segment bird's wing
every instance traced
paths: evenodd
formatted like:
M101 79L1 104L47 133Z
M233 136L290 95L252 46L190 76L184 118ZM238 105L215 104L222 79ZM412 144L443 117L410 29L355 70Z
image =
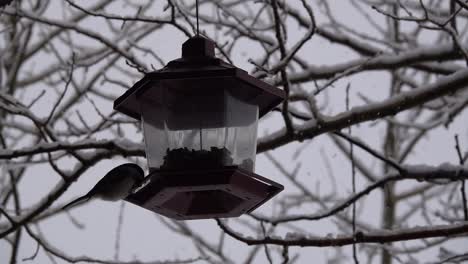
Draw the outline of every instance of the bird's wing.
M139 182L144 179L144 175L142 170L139 166L136 170L135 164L124 164L115 168L110 171L90 190L89 194L92 196L97 193L108 192L109 187L120 183L127 180L129 176L135 182Z

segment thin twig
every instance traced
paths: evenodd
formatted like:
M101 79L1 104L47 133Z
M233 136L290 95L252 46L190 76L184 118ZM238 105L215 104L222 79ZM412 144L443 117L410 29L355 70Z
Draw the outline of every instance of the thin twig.
M282 255L283 259L282 264L288 264L289 262L289 247L285 246L283 246Z
M64 97L73 78L74 69L75 65L75 54L73 51L72 55L68 77L63 91L60 95L49 114L44 124L48 124L51 119L53 116L55 111L60 103Z
M385 157L381 154L374 150L372 148L368 146L360 140L354 137L350 136L347 135L338 131L335 131L334 134L361 148L373 156L379 159L390 166L397 170L402 175L406 173L405 169L400 166L400 165L391 159Z
M465 186L465 180L462 179L461 181L461 185L460 190L462 199L464 216L465 221L468 221L468 207ZM462 154L458 137L457 133L454 137L455 139L455 147L459 160L460 165L463 166L464 162Z
M280 69L280 72L282 83L286 96L282 106L282 115L285 123L286 129L286 134L292 135L294 132L293 124L291 118L290 118L288 109L289 103L290 83L286 69L286 65ZM278 43L282 61L287 55L281 28L282 28L281 20L279 14L277 3L277 0L271 0L271 4L273 11L275 34Z
M267 244L265 244L263 245L265 253L265 254L269 263L272 264L273 264L273 261ZM264 224L264 222L260 222L260 226L264 237L267 237L266 230Z
M353 146L354 146L352 142L349 142L350 146L350 159L351 165L352 187L352 192L354 196L356 193L356 171L354 159L354 150ZM353 203L352 208L352 232L355 237L356 237L356 203ZM349 83L346 88L346 98L345 102L346 106L346 111L349 111L350 107L350 103L349 94L351 85ZM359 261L357 256L357 252L356 243L353 243L352 245L353 259L355 264L359 264ZM348 133L351 138L352 135L352 129L350 125L348 128Z
M125 202L122 201L120 204L118 220L116 231L116 235L115 244L114 248L115 248L114 256L114 260L117 261L119 259L120 247L121 236L122 232L124 216Z
M14 225L16 224L15 220L1 207L0 208L0 214L4 215L11 224Z

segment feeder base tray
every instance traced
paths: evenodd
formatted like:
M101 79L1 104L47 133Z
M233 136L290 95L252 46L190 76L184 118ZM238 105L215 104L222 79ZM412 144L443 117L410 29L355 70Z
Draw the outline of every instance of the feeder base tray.
M128 196L125 200L139 206L167 217L180 220L237 217L241 215L252 211L284 189L282 185L254 173L235 166L229 166L218 169L181 171L177 170L154 170L146 179L147 183L136 192Z

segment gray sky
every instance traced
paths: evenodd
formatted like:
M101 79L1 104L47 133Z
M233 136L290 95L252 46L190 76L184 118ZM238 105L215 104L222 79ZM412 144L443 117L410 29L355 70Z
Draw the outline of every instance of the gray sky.
M112 259L115 253L115 240L119 211L123 209L123 226L121 235L119 256L121 260L184 259L198 256L193 241L171 231L161 223L161 216L128 203L94 201L69 211L86 228L80 229L73 225L66 212L39 223L40 231L46 235L49 243L75 256L87 255L99 258ZM336 182L337 193L344 197L351 193L350 162L333 146L328 135L322 135L304 143L308 146L295 158L300 143L293 143L269 153L276 158L291 172L300 162L300 181L312 190L325 194L332 189L332 185ZM438 165L442 163L456 161L453 139L453 134L459 134L462 144L468 145L468 129L464 121L468 120L468 111L464 112L449 128L439 127L423 140L407 162L411 164L422 164ZM352 86L351 106L366 105L357 95L361 93L374 102L388 97L389 74L375 71L357 75L337 82L326 94L329 104L326 114L333 115L345 110L344 89L349 82ZM311 41L302 48L299 54L313 65L333 65L346 62L357 57L354 53L315 36ZM24 205L32 205L45 196L60 179L56 174L52 175L49 166L35 165L20 186L21 198ZM180 48L186 37L172 29L166 28L142 41L167 62L180 56ZM86 192L108 171L115 166L128 161L120 157L97 164L89 170L57 201L57 205L64 203ZM329 1L334 13L351 28L373 32L367 22L349 6L349 1ZM256 173L277 181L285 186L285 190L277 196L279 200L297 191L262 153L257 156ZM379 228L381 212L381 192L375 192L358 202L359 217ZM368 122L353 128L353 134L380 150L382 142L381 136L385 129L383 123ZM235 49L233 60L237 66L247 70L253 69L248 58L256 59L261 48L247 41L241 41ZM290 249L291 254L300 253L299 263L308 263L313 259L315 263L323 263L333 249L295 247ZM214 220L198 220L183 223L194 227L200 236L208 237L215 247L220 231ZM301 222L300 226L312 234L319 236L341 233L330 220L311 222ZM266 116L259 124L259 137L277 130L284 125L279 114ZM245 255L248 246L228 238L226 253L235 260ZM54 92L47 91L50 96L32 109L39 115L46 115L50 110ZM21 244L20 257L29 257L34 253L37 243L28 238ZM91 19L80 25L106 35L103 20ZM292 21L288 21L288 42L293 43L305 32L293 31L299 27ZM255 211L266 216L277 209L273 200ZM457 239L450 243L453 251L466 251L466 240ZM359 150L355 150L357 155L376 168L382 164ZM10 252L10 245L4 240L0 240L0 259L5 258ZM42 248L32 263L51 263ZM35 70L47 64L49 58L45 55L34 60ZM114 72L112 78L120 79L130 85L139 79L126 77ZM318 207L298 207L290 213L317 212ZM110 113L113 105L103 100L99 107L103 113ZM421 256L421 260L434 260L438 252L434 250ZM91 120L96 113L89 105L81 110ZM133 139L142 137L141 131L126 131L126 137ZM323 156L327 156L332 164L333 180L328 173ZM417 183L407 181L397 185L397 189L404 189ZM359 175L357 181L357 190L368 184ZM118 13L126 8L119 4L108 10ZM416 226L425 222L413 218L407 226ZM318 10L315 16L320 25L325 17ZM47 13L61 16L59 6ZM262 252L255 263L267 263ZM117 95L123 93L124 89L113 89L108 92ZM382 23L385 19L373 12L377 21ZM317 97L318 102L325 101L325 93ZM250 230L243 230L247 236L255 236ZM64 168L70 165L65 161L58 164ZM83 44L90 40L79 36L73 36L83 40ZM279 229L277 235L285 235L284 229ZM103 134L102 139L116 136ZM242 220L250 220L249 216L242 216ZM348 254L351 247L343 247ZM25 95L25 99L35 97L31 95ZM151 12L157 14L161 11L156 9ZM409 246L421 242L409 242ZM201 28L212 33L210 28L205 28ZM411 25L403 23L402 28ZM51 5L59 5L56 0ZM233 223L234 228L242 228Z

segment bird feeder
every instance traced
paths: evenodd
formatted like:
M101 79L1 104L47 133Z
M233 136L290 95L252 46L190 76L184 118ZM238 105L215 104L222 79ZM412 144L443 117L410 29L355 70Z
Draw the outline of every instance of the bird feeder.
M254 173L258 120L284 99L285 95L283 91L253 77L244 71L215 57L215 46L213 42L200 36L189 38L182 46L182 58L170 62L160 70L149 73L114 102L114 109L142 122L146 152L150 173L147 177L147 182L141 189L127 197L127 201L168 217L182 220L189 219L219 218L239 216L253 210L281 191L284 186Z

